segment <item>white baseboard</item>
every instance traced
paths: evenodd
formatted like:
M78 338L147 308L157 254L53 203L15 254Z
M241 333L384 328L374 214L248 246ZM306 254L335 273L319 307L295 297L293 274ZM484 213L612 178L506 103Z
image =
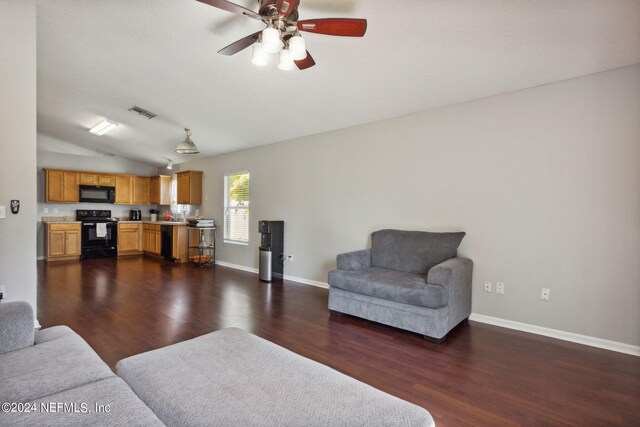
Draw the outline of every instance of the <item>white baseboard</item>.
M303 278L296 277L294 276L284 275L284 279L304 284L318 287L326 289L330 288L329 287L328 283L321 282Z
M284 280L288 280L300 283L323 288L328 289L328 284L321 282L303 278L287 275L282 276ZM257 274L259 273L258 269L251 267L244 266L223 261L216 260L216 264L222 266L240 270L252 273Z
M506 328L540 335L586 345L636 356L640 356L640 346L636 346L573 333L519 322L499 318L475 313L472 313L469 318L470 320ZM284 275L284 279L304 284L327 289L329 287L327 283L307 279L288 275ZM217 264L222 266L258 274L258 269L221 261L216 261Z
M223 261L216 260L214 264L218 265L248 272L258 274L258 269L241 265L230 263Z
M534 325L494 317L475 313L472 313L469 318L470 320L516 330L554 338L595 347L604 349L628 354L636 356L640 356L640 346L637 346L598 338Z

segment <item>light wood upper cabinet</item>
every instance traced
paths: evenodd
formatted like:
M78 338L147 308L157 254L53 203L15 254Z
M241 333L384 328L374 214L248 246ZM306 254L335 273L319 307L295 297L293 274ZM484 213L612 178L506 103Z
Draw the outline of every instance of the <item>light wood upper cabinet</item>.
M181 204L198 205L202 204L202 179L203 171L184 171L177 173L177 203Z
M115 187L116 191L115 204L132 204L132 199L131 176L121 175L115 176Z
M97 176L98 182L97 186L98 185L103 186L108 186L115 187L116 183L115 184L116 178L114 175L110 175L100 174Z
M63 170L45 169L45 199L47 203L79 203L79 185L94 185L114 187L116 192L115 199L115 204L128 204L143 205L154 204L170 205L171 177L162 175L153 177L125 175ZM183 204L201 204L201 180L202 172L188 171L183 176Z
M92 173L80 173L80 184L83 185L98 185L98 174Z
M138 254L143 252L143 224L123 223L125 224L118 224L118 255L131 254Z
M79 200L79 176L78 172L57 170L45 170L45 201L48 203L77 203Z
M169 205L171 202L170 198L171 186L171 177L169 176L159 175L161 176L152 177L150 180L150 185L149 200L150 204L155 205Z
M58 224L52 223L46 225L45 234L45 240L46 258L48 261L60 259L77 259L81 253L81 224Z
M132 204L149 204L149 200L150 196L149 192L150 184L150 177L132 176Z
M97 173L83 172L79 172L79 181L81 185L88 185L111 186L115 186L115 175L110 175Z

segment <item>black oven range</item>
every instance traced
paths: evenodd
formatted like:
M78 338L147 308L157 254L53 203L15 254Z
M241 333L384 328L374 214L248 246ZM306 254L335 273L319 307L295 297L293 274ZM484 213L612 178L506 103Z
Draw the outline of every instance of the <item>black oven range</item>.
M76 210L76 220L82 222L81 245L81 259L109 257L113 257L117 256L117 243L118 239L117 232L117 221L111 217L111 210Z

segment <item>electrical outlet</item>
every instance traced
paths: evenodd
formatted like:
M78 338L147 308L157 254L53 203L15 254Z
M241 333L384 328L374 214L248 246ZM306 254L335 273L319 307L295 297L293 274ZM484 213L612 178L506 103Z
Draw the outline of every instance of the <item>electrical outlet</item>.
M487 292L491 293L492 291L492 283L488 281L485 281L484 286L484 291Z
M53 208L53 213L58 213L58 208Z
M504 294L504 283L502 282L497 282L496 285L496 293L499 294Z
M540 295L541 300L548 301L549 301L550 297L550 289L548 288L542 288L541 293L541 297Z
M293 262L293 254L289 254L287 257L287 261L292 262Z
M46 208L43 208L43 213L47 214L48 212L48 208L44 207Z

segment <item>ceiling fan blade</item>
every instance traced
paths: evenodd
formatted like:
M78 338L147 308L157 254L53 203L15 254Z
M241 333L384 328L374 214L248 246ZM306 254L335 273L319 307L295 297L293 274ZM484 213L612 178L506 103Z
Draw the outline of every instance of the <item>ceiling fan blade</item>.
M297 67L301 70L303 70L311 67L315 65L315 62L308 51L307 52L307 56L303 59L294 61Z
M299 30L314 33L338 36L361 37L366 33L367 25L366 19L336 18L329 18L325 19L315 19L298 21L297 25Z
M299 4L299 0L277 0L276 8L279 14L286 16L288 16L296 10Z
M254 44L258 39L262 31L257 32L238 40L235 42L218 51L219 54L231 56L237 53Z
M226 0L196 0L201 2L220 9L225 10L229 12L241 15L247 16L254 19L262 20L262 17L257 13L243 7L235 4Z

